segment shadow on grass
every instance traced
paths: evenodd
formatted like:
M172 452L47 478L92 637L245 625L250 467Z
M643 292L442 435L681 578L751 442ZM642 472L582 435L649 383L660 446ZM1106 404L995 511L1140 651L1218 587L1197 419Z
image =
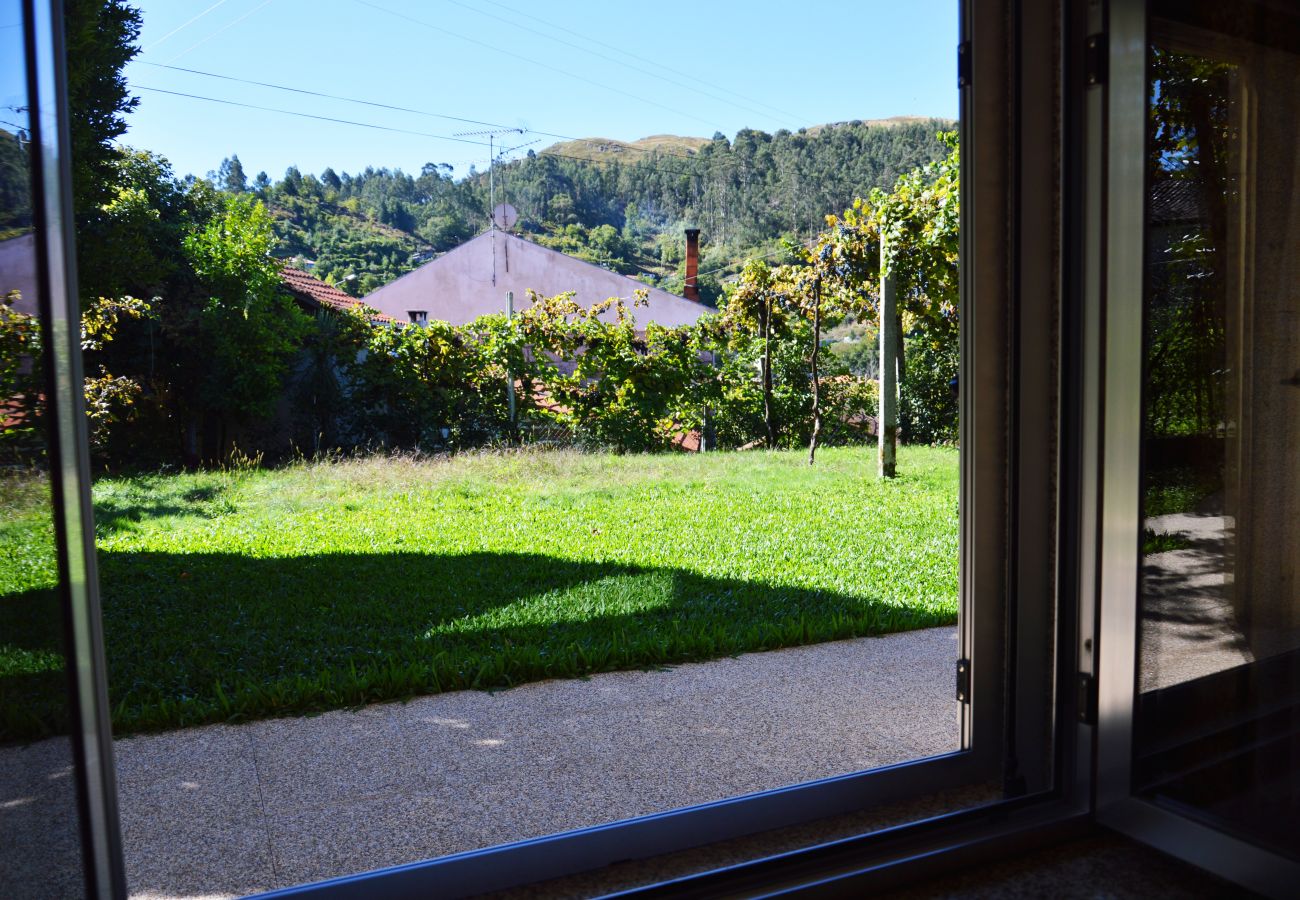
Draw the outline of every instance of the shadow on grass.
M218 485L204 485L184 490L166 492L159 496L160 490L151 488L151 496L143 498L128 494L96 498L94 502L94 514L97 534L104 536L131 528L148 520L166 517L210 517L214 514L210 505L222 498L226 491L225 487Z
M749 581L713 578L682 570L570 561L537 554L340 554L267 559L228 554L103 553L100 563L111 700L118 732L322 710L456 689L504 687L528 681L713 658L743 652L948 624L956 615L940 602L921 608L890 604L881 600ZM0 599L0 630L24 613L25 597ZM2 678L0 693L13 696Z

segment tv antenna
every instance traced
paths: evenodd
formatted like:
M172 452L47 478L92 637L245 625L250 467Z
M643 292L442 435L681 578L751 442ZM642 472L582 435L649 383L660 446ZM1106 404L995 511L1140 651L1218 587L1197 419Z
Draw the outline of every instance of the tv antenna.
M527 130L520 127L456 133L455 137L478 137L487 136L489 140L489 207L492 211L491 217L492 251L492 284L496 287L496 242L495 235L498 228L498 206L495 199L495 166L499 158L506 154L538 142L537 140L496 151L495 144L495 137L511 134L525 135ZM517 212L510 206L515 218L507 225L499 226L507 230L517 219Z

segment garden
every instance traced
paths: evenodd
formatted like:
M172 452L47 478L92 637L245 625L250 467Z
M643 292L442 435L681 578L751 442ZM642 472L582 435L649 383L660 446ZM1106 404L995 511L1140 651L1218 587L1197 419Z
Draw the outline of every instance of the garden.
M943 135L950 154L832 217L814 239L786 244L781 261L750 258L714 313L675 329L637 321L638 293L583 309L569 295L533 296L517 315L487 315L465 325L399 326L364 308L308 314L281 288L270 216L257 198L168 183L143 156L124 161L181 212L173 226L144 215L147 246L166 290L146 300L115 288L83 300L82 331L109 694L116 734L329 710L466 688L499 689L535 680L656 666L954 623L957 609L957 183L956 137ZM39 438L45 426L41 331L10 297L0 308L0 380L8 411L0 437L0 504L10 515L0 528L0 741L31 739L63 729L61 635L48 629L56 566ZM832 329L846 324L899 341L903 449L896 479L876 477L877 383L830 351ZM882 259L899 289L896 320L877 322Z
M874 452L860 447L826 448L810 468L802 451L684 454L621 454L549 450L467 453L449 457L379 456L298 462L272 470L248 466L197 472L101 478L94 490L111 704L117 733L326 710L463 688L502 688L528 681L674 663L954 623L957 609L957 452L952 448L904 447L897 480L874 478ZM6 554L0 566L0 735L7 740L37 737L59 725L58 686L63 676L58 634L36 628L55 566L42 480L6 478L5 506L16 513L2 526Z

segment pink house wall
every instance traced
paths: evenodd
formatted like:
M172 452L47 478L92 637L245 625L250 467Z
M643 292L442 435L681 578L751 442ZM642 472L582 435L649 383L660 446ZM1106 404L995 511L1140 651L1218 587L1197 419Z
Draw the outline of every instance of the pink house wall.
M513 291L516 311L527 306L529 288L546 297L574 290L576 301L586 307L617 295L631 301L635 290L647 287L640 282L506 233L485 233L366 296L363 302L401 321L410 321L410 312L425 311L430 319L463 325L484 314L506 311L506 291ZM639 327L650 321L669 327L693 323L709 309L701 304L661 290L648 287L649 305L632 311ZM496 283L493 284L494 240Z

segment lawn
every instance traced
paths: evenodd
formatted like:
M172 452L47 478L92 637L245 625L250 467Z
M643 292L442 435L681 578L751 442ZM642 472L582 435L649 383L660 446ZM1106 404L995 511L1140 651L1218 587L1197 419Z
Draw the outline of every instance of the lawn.
M371 459L299 464L287 468L102 479L94 487L111 701L118 733L320 710L454 689L503 687L527 681L712 658L743 652L953 623L957 607L957 453L952 449L904 448L894 483L875 479L873 449L824 449L811 469L803 452L634 455L619 456L561 451L464 455L449 459ZM26 551L0 557L0 723L9 738L34 735L49 722L17 715L14 704L31 703L23 680L49 675L52 634L28 622L41 603L42 516L15 516L6 540L27 534Z

